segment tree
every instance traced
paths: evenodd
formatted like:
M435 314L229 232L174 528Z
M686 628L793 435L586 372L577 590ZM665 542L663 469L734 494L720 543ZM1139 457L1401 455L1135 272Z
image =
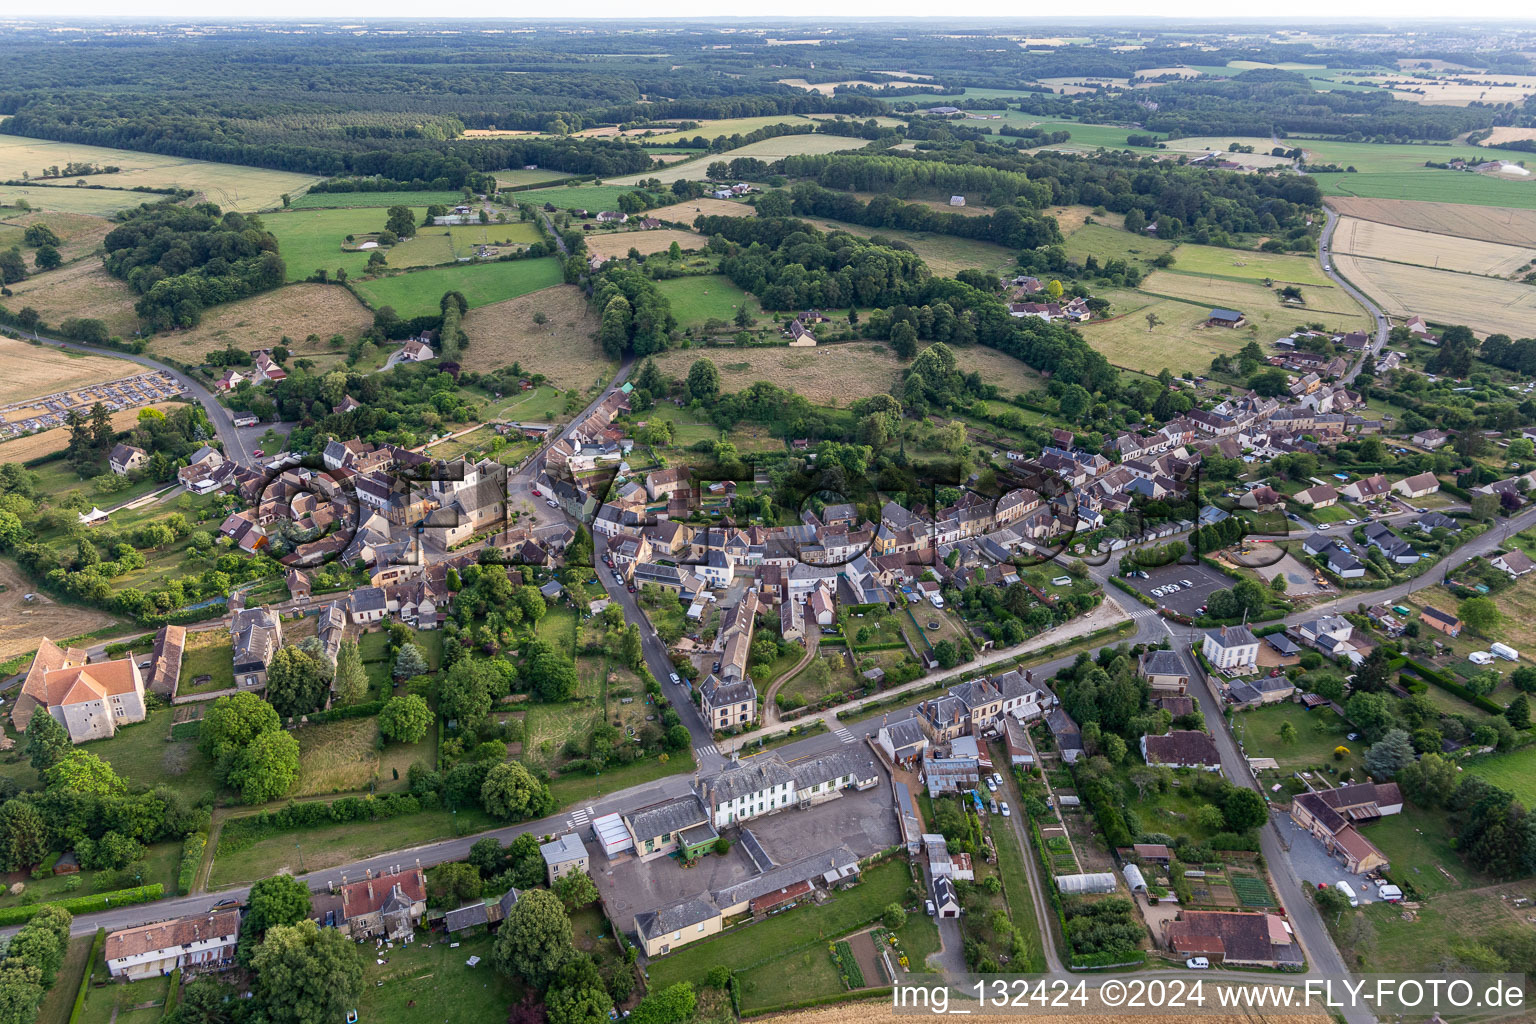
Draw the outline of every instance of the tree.
M429 669L428 663L422 651L414 642L408 641L401 645L396 655L392 673L395 679L406 679L427 673Z
M1290 745L1294 745L1298 740L1298 733L1293 723L1288 720L1282 723L1278 732L1278 737L1283 744Z
M363 985L363 968L356 944L334 929L321 929L314 921L307 920L270 929L252 958L258 1002L265 1019L273 1024L307 1024L343 1020L347 1012L355 1007Z
M1522 693L1516 696L1505 709L1504 715L1510 726L1517 730L1528 730L1531 725L1531 715L1529 698L1526 694Z
M605 1024L613 1007L613 1000L595 964L589 955L577 952L562 965L550 987L545 1001L548 1024Z
M352 641L345 641L340 645L333 684L337 703L344 705L352 705L360 702L368 695L369 681L361 659L358 645Z
M1479 596L1465 599L1458 606L1457 613L1466 627L1483 636L1487 636L1502 622L1502 613L1491 597Z
M577 683L575 664L569 655L542 640L536 638L524 645L527 655L524 674L534 695L539 699L548 702L557 702L568 700L574 691Z
M484 887L480 873L474 865L464 862L448 862L430 870L428 877L433 902L439 905L457 906L480 898Z
M50 790L99 796L119 795L126 791L126 784L116 773L112 766L93 753L83 750L76 749L68 752L47 770L44 777Z
M260 941L270 928L296 924L309 916L311 909L311 895L308 886L291 875L281 874L258 880L252 885L247 900L247 912L241 924L240 939L237 949L237 961L248 967Z
M687 378L687 389L691 398L701 402L711 402L718 398L720 389L720 379L718 369L712 361L706 358L700 358L691 365Z
M553 809L553 800L546 784L539 780L519 761L497 763L486 776L481 792L482 804L487 812L504 820L520 820L541 816Z
M264 733L281 729L281 720L273 708L254 693L244 692L216 699L205 714L199 729L199 748L213 760L224 763L227 771L227 761Z
M1045 292L1050 301L1054 302L1059 300L1064 292L1064 288L1059 280L1053 279L1045 285Z
M1536 667L1528 666L1522 666L1515 669L1509 676L1510 681L1515 689L1523 693L1529 693L1536 692Z
M1213 805L1205 804L1198 808L1194 813L1194 822L1204 830L1214 832L1219 831L1225 827L1226 820L1221 809Z
M690 982L678 982L665 988L651 991L632 1011L631 1024L681 1024L692 1019L697 999Z
M643 664L644 658L643 643L638 624L630 623L622 634L620 656L625 665L632 670L638 670Z
M526 832L517 837L508 848L507 855L508 868L513 886L520 889L531 889L541 884L546 875L546 871L537 837Z
M439 709L446 718L457 721L460 728L472 728L484 719L492 706L494 681L487 662L464 659L452 665L439 687L438 702Z
M397 205L388 208L385 230L394 234L400 238L408 238L414 235L416 226L410 207Z
M1268 820L1268 808L1262 796L1252 789L1238 786L1230 789L1227 793L1222 808L1227 828L1235 832L1242 833L1260 827Z
M36 808L28 802L13 799L0 806L0 870L16 871L31 867L43 859L48 851L48 832L45 820Z
M599 895L595 885L586 872L570 872L556 879L553 890L569 910L576 910L589 905L597 900Z
M892 902L885 907L882 916L882 923L886 929L893 932L899 930L906 922L906 913L900 903Z
M1357 668L1353 680L1353 687L1356 692L1376 693L1386 689L1390 684L1392 674L1389 657L1385 646L1378 644L1366 657Z
M1384 694L1364 692L1356 692L1350 698L1345 707L1347 717L1373 742L1387 731L1393 720L1392 700Z
M1393 728L1384 733L1367 751L1364 760L1365 769L1371 776L1381 779L1391 778L1416 756L1409 733L1399 728Z
M297 646L282 646L274 654L267 670L267 700L281 717L294 717L309 714L320 708L324 702L329 686L325 673L316 659Z
M37 270L49 270L59 267L63 261L59 251L54 245L43 245L36 250L34 257L34 264Z
M229 783L241 791L242 798L247 804L261 803L280 797L291 788L299 773L299 745L297 739L288 732L279 730L261 734L249 743L235 758L228 776Z
M26 753L33 768L40 776L65 756L72 746L67 730L45 709L37 708L26 730Z
M906 321L902 321L895 324L892 328L890 338L893 349L899 358L906 360L913 358L917 351L917 333L912 324Z
M416 693L393 697L385 704L378 717L380 733L387 739L410 744L420 742L426 735L432 721L432 714L425 700Z
M1160 325L1164 322L1153 312L1148 312L1145 317L1149 333L1151 333L1155 327Z
M524 893L508 912L498 932L492 955L495 966L503 974L520 977L536 988L546 988L563 964L575 955L571 924L564 908L557 897L547 890L534 889Z
M1442 806L1455 789L1458 772L1456 764L1437 753L1431 752L1423 755L1415 762L1408 763L1397 772L1396 780L1407 797L1415 803L1427 807Z

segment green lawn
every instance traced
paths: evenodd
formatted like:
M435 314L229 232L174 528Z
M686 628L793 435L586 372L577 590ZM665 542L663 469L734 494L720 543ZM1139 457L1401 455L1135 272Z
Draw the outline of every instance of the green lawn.
M218 630L191 635L184 653L177 689L177 693L202 693L234 687L231 641L225 630ZM208 681L201 683L193 682L203 676L209 676Z
M263 215L262 224L278 239L280 256L285 260L288 282L309 279L321 267L334 275L337 268L345 268L350 277L359 278L365 273L369 252L342 252L346 236L379 231L385 227L386 218L384 209L352 208L338 209L306 209ZM426 214L420 198L409 200L414 220L419 225Z
M212 765L191 740L167 742L172 712L168 707L150 711L144 722L121 727L114 737L85 744L82 748L109 762L117 773L130 782L150 787L163 783L179 790L194 804L206 796L212 796L218 788ZM38 778L25 758L14 762L0 763L0 777L14 778L23 787L35 786Z
M514 194L515 203L531 202L537 205L551 204L562 210L585 209L594 214L601 211L616 209L618 196L639 190L632 186L608 186L583 185L579 186L555 186L550 188L529 190Z
M394 205L421 206L440 204L452 207L462 201L462 193L457 191L405 191L397 192L309 193L293 197L290 204L293 209L343 208L384 208Z
M1074 150L1100 148L1117 149L1135 149L1139 151L1152 152L1149 147L1132 147L1126 142L1129 134L1159 134L1139 129L1134 129L1121 126L1086 124L1072 121L1038 120L1032 114L1015 114L1004 119L1008 122L1034 126L1049 131L1067 130L1072 138L1066 143L1042 147L1053 150Z
M1357 745L1347 741L1348 724L1326 707L1308 711L1298 704L1283 702L1261 708L1235 713L1231 717L1234 733L1243 741L1247 755L1254 757L1273 757L1285 772L1314 768L1321 765L1343 768L1361 764ZM1298 735L1294 743L1287 744L1278 737L1284 722L1290 722ZM1341 762L1333 761L1333 749L1341 744L1351 748L1351 755Z
M754 299L723 275L703 275L669 279L656 282L658 288L669 300L672 313L680 327L701 326L708 318L731 322L741 304L747 303L750 312L755 316L765 315Z
M1101 223L1087 224L1067 236L1065 247L1069 258L1080 263L1090 256L1096 257L1101 264L1113 258L1149 260L1175 249L1173 243L1132 233Z
M1466 762L1465 769L1512 793L1528 807L1536 803L1536 747L1528 747L1521 750Z
M360 1021L375 1024L476 1024L505 1019L508 1009L522 998L522 986L494 969L491 954L494 938L482 930L482 934L448 940L418 932L415 941L375 955L372 950L359 952L364 961L364 987L357 1006ZM466 965L472 955L481 959L475 967Z
M911 882L910 869L902 859L894 859L865 870L863 881L852 889L840 893L820 907L800 907L718 937L694 943L666 957L651 962L650 983L652 990L680 981L700 982L711 967L720 963L734 970L745 970L771 959L783 959L802 947L826 960L825 942L855 930L875 919L889 902L905 902L905 893ZM757 1001L758 1006L773 1005L766 1001Z
M1485 885L1486 879L1471 870L1458 856L1453 848L1450 830L1438 812L1428 812L1411 805L1406 805L1401 813L1385 817L1365 827L1362 833L1390 859L1393 880L1411 885L1425 898L1465 888Z
M1181 243L1173 252L1175 263L1171 269L1180 273L1255 281L1268 279L1280 282L1330 286L1316 259L1310 256L1287 255Z
M512 298L562 282L562 268L555 258L539 258L435 268L354 282L358 293L374 310L389 305L403 318L437 313L442 295L450 291L461 291L471 309Z
M1320 524L1342 522L1353 517L1357 517L1357 513L1347 505L1337 504L1322 508L1309 510L1303 514L1313 521Z
M166 976L129 983L111 984L90 989L77 1024L151 1024L161 1019L165 1000L169 990L169 980ZM99 974L104 977L107 973L104 964ZM142 1009L129 1009L142 1006L146 1007Z
M39 1010L37 1024L68 1024L80 982L86 971L90 969L89 954L95 937L91 933L71 938L64 962L56 977L54 985L48 990Z

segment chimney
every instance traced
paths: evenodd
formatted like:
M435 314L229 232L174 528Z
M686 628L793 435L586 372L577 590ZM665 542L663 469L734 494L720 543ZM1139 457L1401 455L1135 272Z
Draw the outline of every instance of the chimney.
M370 879L367 885L367 891L370 902L372 902L375 894L372 880Z

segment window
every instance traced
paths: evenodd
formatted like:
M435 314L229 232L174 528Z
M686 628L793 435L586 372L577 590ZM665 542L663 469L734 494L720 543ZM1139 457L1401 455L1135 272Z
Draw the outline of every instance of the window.
M699 933L703 933L706 927L706 923L702 922L697 925L697 930Z

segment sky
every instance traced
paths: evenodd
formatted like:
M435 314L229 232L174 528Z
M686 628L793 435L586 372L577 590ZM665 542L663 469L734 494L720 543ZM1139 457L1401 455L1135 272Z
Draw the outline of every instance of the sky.
M420 18L429 14L417 0L335 0L319 6L312 0L267 0L211 6L203 0L52 0L42 9L32 0L0 0L0 16L121 18L125 16L255 19L382 17ZM1462 0L1451 15L1442 0L1289 0L1283 11L1286 21L1315 25L1317 19L1435 19L1451 21L1517 19L1528 22L1535 17L1531 0ZM698 17L729 23L718 0L654 0L640 8L631 0L585 0L579 5L547 7L533 4L509 4L504 0L460 0L445 17L511 19L531 17L649 18ZM1022 18L1018 0L977 0L939 12L931 0L847 0L831 6L823 0L780 0L774 6L752 10L756 17L1007 17L1048 30L1050 23L1036 17ZM1125 17L1144 21L1152 17L1213 19L1252 18L1260 14L1255 8L1236 9L1230 0L1177 0L1151 8L1142 0L1081 0L1053 13L1062 18Z

